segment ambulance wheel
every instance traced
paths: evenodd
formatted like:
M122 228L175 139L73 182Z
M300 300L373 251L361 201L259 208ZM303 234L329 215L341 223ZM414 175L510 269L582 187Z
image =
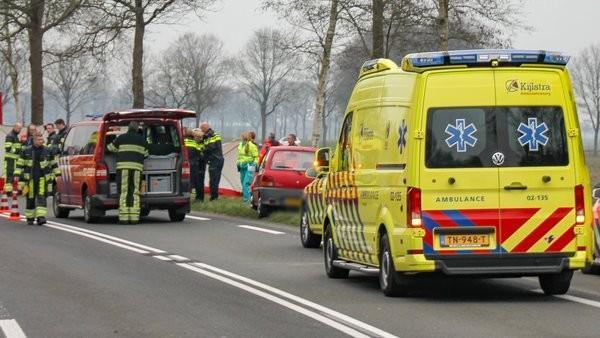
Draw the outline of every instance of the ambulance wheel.
M173 222L180 222L184 220L185 219L186 213L179 212L179 210L177 209L169 209L168 212L170 221Z
M301 242L304 248L318 248L320 245L321 238L313 233L310 229L310 226L308 218L308 212L306 206L304 206L301 211L300 230L300 236Z
M84 205L83 207L84 219L86 223L94 223L98 221L98 215L97 217L98 211L92 205L91 196L87 194L87 191L84 191Z
M333 265L333 261L338 259L337 249L334 242L330 227L327 227L326 234L324 244L324 260L326 273L329 278L336 279L343 279L348 278L349 270L337 267Z
M599 275L600 273L600 266L591 264L586 264L586 266L580 271L585 274Z
M380 249L381 247L380 258L379 281L380 287L385 296L392 297L407 296L407 285L403 281L403 276L397 272L395 268L387 234L384 233L381 238Z
M53 213L56 218L68 218L70 211L70 209L63 208L59 206L60 202L60 195L57 191L52 198L53 202L52 205L53 209Z
M571 281L573 274L573 270L566 270L557 274L550 274L540 275L539 278L540 285L542 289L546 295L560 295L565 294L568 290L570 286Z
M268 216L270 209L269 211L269 206L265 205L267 204L262 203L262 197L259 197L257 202L257 206L256 210L259 218L263 218L267 216Z

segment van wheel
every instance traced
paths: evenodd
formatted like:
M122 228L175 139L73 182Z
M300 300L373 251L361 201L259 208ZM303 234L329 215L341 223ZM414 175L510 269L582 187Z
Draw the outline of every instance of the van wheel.
M170 221L173 222L180 222L184 220L186 215L186 213L182 213L177 210L179 209L169 209L168 212Z
M86 223L94 223L98 221L98 215L97 217L98 211L92 205L91 198L92 197L87 194L87 190L84 193L84 204L83 209L84 215L84 219Z
M320 245L321 238L313 233L310 228L308 217L308 211L305 205L302 209L300 223L300 234L301 242L304 248L318 248Z
M266 205L262 203L262 197L259 197L257 203L257 205L256 210L259 218L263 218L268 216L270 209L269 211L269 206Z
M147 217L150 213L150 209L148 208L142 208L140 212L140 217Z
M326 231L326 235L324 243L324 262L326 273L329 278L336 279L343 279L348 278L349 270L337 267L333 265L333 261L338 259L337 249L333 240L330 228L328 227Z
M380 248L381 248L380 260L379 279L380 287L385 296L391 297L406 296L407 294L407 286L405 281L403 281L403 276L397 272L395 268L387 234L383 234L381 238Z
M68 218L70 211L70 209L63 208L59 206L60 202L60 193L56 192L53 197L53 204L52 202L53 213L56 218Z
M566 270L562 272L557 274L552 274L540 275L539 278L540 285L542 289L546 295L560 295L565 294L568 290L570 286L571 281L573 274L573 270Z

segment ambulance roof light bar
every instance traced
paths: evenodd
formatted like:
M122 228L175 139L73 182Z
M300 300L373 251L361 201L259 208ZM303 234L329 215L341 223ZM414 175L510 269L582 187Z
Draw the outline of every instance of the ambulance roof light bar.
M542 64L560 66L566 66L570 57L559 52L539 50L501 50L488 49L486 50L462 50L442 52L416 53L406 55L402 61L402 69L406 71L420 72L430 67L459 66L489 66L490 64L508 66L519 66L522 64Z

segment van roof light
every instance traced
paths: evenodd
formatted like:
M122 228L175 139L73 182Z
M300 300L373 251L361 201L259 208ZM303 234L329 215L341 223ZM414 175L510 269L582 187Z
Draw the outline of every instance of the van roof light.
M398 68L397 64L391 60L387 59L380 58L382 59L375 59L366 61L361 67L359 77L369 74L387 70L392 69Z
M520 50L484 49L482 50L463 50L436 52L408 54L402 60L402 69L406 71L421 72L430 67L459 66L489 66L493 60L501 66L519 66L524 63L529 64L543 64L561 66L565 66L568 62L570 57L559 52L539 50Z

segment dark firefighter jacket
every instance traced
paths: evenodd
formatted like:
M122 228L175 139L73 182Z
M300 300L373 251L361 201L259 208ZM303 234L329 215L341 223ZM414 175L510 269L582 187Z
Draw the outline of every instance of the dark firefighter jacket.
M122 169L133 169L142 171L144 160L148 155L147 143L143 136L130 129L127 133L120 135L107 147L109 151L116 153L117 157L117 170Z

